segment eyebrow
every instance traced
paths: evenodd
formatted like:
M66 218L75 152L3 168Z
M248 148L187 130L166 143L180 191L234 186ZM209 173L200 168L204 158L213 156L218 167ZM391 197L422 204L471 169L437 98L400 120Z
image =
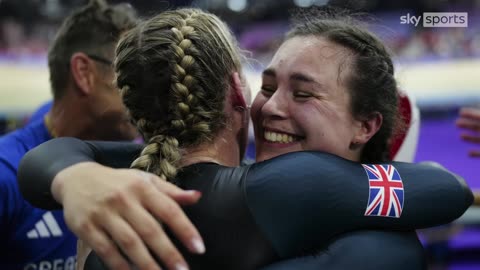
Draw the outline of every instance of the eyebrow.
M276 73L275 70L274 70L270 68L267 69L262 72L262 76L265 76L276 77Z
M322 84L320 83L310 76L302 73L296 72L295 72L290 75L289 80L297 81L307 83L312 83L318 86L318 87L322 87ZM263 76L276 77L276 73L274 69L270 68L269 68L265 70L264 70L262 74Z
M296 72L291 75L290 76L290 80L298 81L308 83L313 83L319 85L321 85L315 79L305 74L301 73L298 73Z

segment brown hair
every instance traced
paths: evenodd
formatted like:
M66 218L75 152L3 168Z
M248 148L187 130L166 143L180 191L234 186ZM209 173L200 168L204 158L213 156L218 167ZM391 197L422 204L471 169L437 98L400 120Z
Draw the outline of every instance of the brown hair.
M131 6L127 4L122 4L110 6L103 0L91 0L88 4L75 11L64 20L57 33L48 53L48 61L50 72L50 78L53 95L56 100L60 99L64 94L69 78L70 70L69 68L71 56L76 52L82 52L99 56L106 55L110 56L122 32L132 28L136 23L136 17L135 12Z
M180 9L164 12L142 23L123 37L117 46L115 67L117 74L117 84L122 90L122 96L132 118L147 143L139 158L132 163L132 167L148 171L163 176L172 182L176 174L181 154L180 149L198 145L211 139L226 125L226 117L224 113L224 103L229 84L231 74L241 69L239 49L233 36L226 25L215 15L196 9Z
M359 21L350 16L347 11L334 8L320 9L313 8L308 10L301 10L295 15L293 29L288 33L287 38L299 36L320 36L349 49L353 52L353 58L351 62L350 71L345 80L351 99L351 114L358 119L367 119L377 112L383 116L383 122L381 127L378 131L366 144L361 155L361 162L375 162L386 161L388 157L390 140L397 128L401 123L398 111L398 102L397 85L394 75L394 66L390 55L384 44Z

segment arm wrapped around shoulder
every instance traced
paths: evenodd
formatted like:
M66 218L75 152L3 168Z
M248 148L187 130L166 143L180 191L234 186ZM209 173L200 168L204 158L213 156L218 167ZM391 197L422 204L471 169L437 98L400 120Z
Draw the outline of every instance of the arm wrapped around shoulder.
M462 177L447 170L439 164L434 162L423 162L418 164L398 163L391 164L395 166L406 180L404 180L406 198L405 203L412 203L412 210L418 209L419 212L406 213L408 218L415 220L415 216L426 214L431 222L440 222L438 225L451 222L461 216L473 203L473 192ZM428 220L425 220L425 224L419 224L422 226L429 227L437 224L429 224ZM412 181L407 179L411 177ZM422 212L427 211L427 213Z
M56 175L61 171L69 166L83 162L94 161L106 166L117 168L128 168L132 160L141 152L142 146L138 144L125 142L84 141L74 138L65 137L51 140L42 144L31 150L24 156L20 164L18 172L18 181L21 193L31 204L37 207L45 209L60 209L61 205L56 202L51 193L51 185Z
M58 138L46 142L29 151L22 159L19 167L17 179L22 194L26 200L36 207L47 209L61 209L61 205L55 201L51 193L51 185L58 172L71 165L85 161L92 161L94 154L92 150L87 144L80 140L73 138Z
M469 206L472 205L480 205L479 200L480 198L475 193L475 192L470 189L464 178L457 174L451 173L455 176L456 176L459 182L463 187L466 194L466 201ZM440 164L436 162L432 161L423 161L418 163L419 164L427 165L436 167L447 171L447 169ZM472 200L471 202L469 201Z
M411 230L441 225L452 221L459 217L469 208L473 201L473 195L463 179L438 166L395 162L383 164L360 164L330 154L318 152L298 152L282 156L251 166L246 183L246 196L249 207L258 224L263 227L270 239L282 255L298 254L302 249L320 248L336 235L353 230L366 229Z

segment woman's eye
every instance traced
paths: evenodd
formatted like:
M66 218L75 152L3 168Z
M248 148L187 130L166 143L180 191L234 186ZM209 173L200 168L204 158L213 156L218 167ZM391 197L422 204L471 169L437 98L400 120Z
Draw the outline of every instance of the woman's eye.
M262 94L266 95L267 96L272 96L274 94L275 90L273 88L269 87L262 86L261 89Z
M295 98L308 98L312 97L312 94L308 93L309 92L299 91L295 91L294 94L293 94Z

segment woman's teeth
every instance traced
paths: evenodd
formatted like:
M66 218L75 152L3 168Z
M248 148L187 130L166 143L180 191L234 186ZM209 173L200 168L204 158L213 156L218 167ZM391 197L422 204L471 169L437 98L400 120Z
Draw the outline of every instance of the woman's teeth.
M274 132L265 131L264 134L265 141L266 140L270 142L287 143L293 142L295 140L293 136L286 134Z

